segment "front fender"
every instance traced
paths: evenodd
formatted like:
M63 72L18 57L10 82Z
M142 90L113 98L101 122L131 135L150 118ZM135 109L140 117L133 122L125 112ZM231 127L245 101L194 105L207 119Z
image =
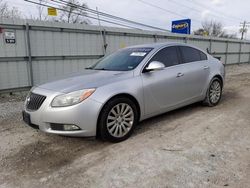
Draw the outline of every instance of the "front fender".
M99 102L102 103L102 107L112 98L117 95L122 94L127 94L131 96L136 99L139 105L140 109L140 117L143 117L144 113L143 90L141 78L138 76L136 77L132 77L132 78L116 82L105 85L98 88L96 90L92 96L90 98Z

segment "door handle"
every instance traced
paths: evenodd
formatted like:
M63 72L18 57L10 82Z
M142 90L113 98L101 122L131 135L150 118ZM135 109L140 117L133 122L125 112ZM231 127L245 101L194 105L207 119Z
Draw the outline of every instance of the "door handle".
M204 66L203 69L208 69L210 67L208 66Z
M184 76L184 73L178 73L176 77L180 77Z

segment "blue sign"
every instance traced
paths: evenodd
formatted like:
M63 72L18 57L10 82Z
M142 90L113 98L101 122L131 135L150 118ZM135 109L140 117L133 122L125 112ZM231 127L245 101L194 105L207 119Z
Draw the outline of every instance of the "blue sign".
M191 19L183 19L185 20L180 20L172 21L172 33L190 34L191 28Z

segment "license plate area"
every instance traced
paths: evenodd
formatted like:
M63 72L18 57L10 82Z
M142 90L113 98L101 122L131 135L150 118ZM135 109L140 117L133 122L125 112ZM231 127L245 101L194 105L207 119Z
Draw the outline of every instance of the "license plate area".
M39 129L39 126L36 125L31 123L31 121L30 114L25 112L24 110L22 113L23 120L26 124L35 129Z
M29 125L31 124L30 118L30 114L29 114L24 111L22 112L23 120L24 122Z

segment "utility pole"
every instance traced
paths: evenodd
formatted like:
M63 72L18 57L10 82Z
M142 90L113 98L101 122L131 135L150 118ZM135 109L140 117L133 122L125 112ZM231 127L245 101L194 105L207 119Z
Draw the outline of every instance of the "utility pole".
M105 44L106 46L105 41L105 36L103 35L105 35L102 30L100 19L99 10L98 12L98 7L96 7L96 10L98 22L99 25L100 35L102 39L102 45L103 55L107 54L106 53L106 51Z
M244 33L247 33L247 27L249 27L250 26L250 22L243 21L245 22L241 23L240 22L240 27L242 27L240 30L241 35L241 39L242 41L244 37Z
M98 20L99 28L101 28L101 25L99 15L98 7L96 7L97 18Z

